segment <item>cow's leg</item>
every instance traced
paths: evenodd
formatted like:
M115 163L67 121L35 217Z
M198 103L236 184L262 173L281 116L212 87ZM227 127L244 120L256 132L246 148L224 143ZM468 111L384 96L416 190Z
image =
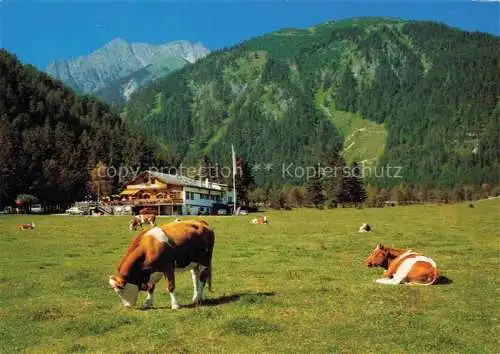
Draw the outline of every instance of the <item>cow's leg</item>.
M377 283L381 284L394 285L400 284L400 281L398 279L392 278L379 278L381 279L377 279L376 282Z
M166 289L170 296L171 300L171 308L174 309L179 309L180 307L175 295L175 277L174 270L172 266L168 266L165 271L166 279Z
M151 308L153 305L153 296L155 288L155 284L154 284L150 286L147 292L147 296L143 303L143 308Z
M397 285L406 282L408 274L411 269L411 266L407 267L403 266L404 261L394 273L394 270L391 271L391 267L389 267L388 271L384 272L384 278L378 279L376 281L377 283L382 284Z
M176 298L175 293L174 291L170 292L169 293L171 300L171 308L174 310L176 310L180 308L180 306Z
M391 272L391 268L390 270L385 271L382 278L376 280L376 283L383 284L396 285L401 283L405 278L405 276L401 276L400 272Z
M153 296L155 288L157 282L160 281L163 275L161 272L155 272L150 275L150 277L147 286L148 286L147 295L147 296L144 302L143 301L143 306L144 308L148 308L152 307L153 303Z
M391 278L397 272L398 268L389 266L389 268L383 273L383 277L387 278Z
M200 265L200 279L198 295L200 302L203 298L203 293L205 285L210 275L210 267L208 267Z
M199 266L198 266L191 270L192 279L193 283L193 297L192 299L193 303L199 303L201 300L201 293L200 286L201 288L200 279L200 270Z

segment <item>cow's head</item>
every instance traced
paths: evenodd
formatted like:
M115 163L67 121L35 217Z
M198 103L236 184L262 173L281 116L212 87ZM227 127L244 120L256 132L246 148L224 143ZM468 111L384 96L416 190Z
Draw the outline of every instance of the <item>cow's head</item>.
M138 297L139 291L149 291L151 286L159 280L164 273L158 272L154 273L151 269L142 269L140 262L136 262L133 266L128 276L124 276L117 271L114 275L109 277L109 283L121 300L124 306L128 307L132 307L136 304Z
M139 286L128 282L120 275L114 275L109 277L109 284L115 291L122 301L123 305L127 307L131 307L135 305L137 301L139 292Z
M379 266L383 267L387 265L389 254L389 250L379 243L365 261L365 263L368 267Z

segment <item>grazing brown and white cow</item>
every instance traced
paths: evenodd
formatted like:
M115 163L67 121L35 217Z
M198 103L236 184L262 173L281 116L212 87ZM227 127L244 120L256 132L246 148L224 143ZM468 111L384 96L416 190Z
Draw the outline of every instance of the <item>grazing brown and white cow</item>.
M142 227L143 224L147 224L148 223L152 226L156 226L156 215L152 214L142 214L137 216L133 216L130 225L130 230L136 230L138 226Z
M200 303L203 297L203 290L207 281L209 290L211 290L211 273L212 255L215 242L214 232L204 220L186 220L178 222L173 222L143 231L133 239L126 254L118 265L116 273L109 278L109 283L114 289L126 307L134 306L137 301L138 295L141 290L148 292L147 297L143 304L144 307L151 307L153 303L153 294L156 283L165 275L166 281L166 289L170 296L172 309L179 309L179 304L175 295L175 273L190 270L192 276L194 291L192 299L194 303Z
M439 269L436 264L432 259L411 250L397 249L389 248L379 244L372 252L365 262L368 267L379 266L386 269L381 279L377 279L376 282L382 284L393 284L393 285L405 283L427 285L431 285L436 283L440 275Z
M28 223L24 224L17 224L16 227L21 230L33 229L35 228L35 224L33 223Z

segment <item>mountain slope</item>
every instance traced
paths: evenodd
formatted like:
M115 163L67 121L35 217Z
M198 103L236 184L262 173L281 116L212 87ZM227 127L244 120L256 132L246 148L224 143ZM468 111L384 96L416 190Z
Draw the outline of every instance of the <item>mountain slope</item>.
M381 18L358 18L324 24L304 30L286 29L247 41L229 50L214 53L196 63L142 89L125 107L123 116L129 124L156 137L186 164L192 164L204 154L220 163L226 163L231 142L250 162L280 166L311 166L319 162L324 164L334 151L341 151L347 160L365 160L373 166L402 166L401 179L392 178L376 179L377 184L396 184L404 181L440 184L498 182L499 156L499 122L500 74L498 60L500 56L500 38L487 34L466 32L433 22L411 22ZM257 183L287 182L304 183L304 178L284 176L280 168L258 173Z
M47 67L46 72L53 77L62 81L78 92L87 93L92 93L108 102L127 99L133 91L147 82L154 80L197 60L207 55L210 51L199 43L193 44L186 41L175 41L160 45L153 45L142 43L128 43L122 39L116 39L88 55L65 61L55 61Z
M32 193L45 203L64 204L88 196L91 170L101 161L117 169L122 166L135 166L165 163L165 159L161 158L158 147L137 134L130 132L118 116L112 113L108 107L98 100L85 96L78 96L70 89L31 66L21 64L16 57L4 50L0 50L0 98L0 138L2 149L0 156L0 199L5 203L11 204L18 193ZM118 183L117 178L110 178L114 183Z

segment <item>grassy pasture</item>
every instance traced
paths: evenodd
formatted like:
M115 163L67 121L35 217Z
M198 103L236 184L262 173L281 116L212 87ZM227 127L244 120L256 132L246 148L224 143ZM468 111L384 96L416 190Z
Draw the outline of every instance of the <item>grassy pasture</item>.
M13 216L0 216L0 353L55 353L85 352L100 353L337 353L499 353L499 221L500 200L478 202L473 210L465 205L419 206L378 209L297 210L285 212L268 211L270 225L252 225L248 222L253 216L207 218L216 232L213 293L207 292L207 303L201 307L170 310L163 279L157 289L154 308L150 310L125 309L106 282L135 233L128 230L127 217ZM384 270L365 268L362 263L377 242L398 248L414 248L435 259L449 283L436 286L388 286L374 283ZM178 294L182 304L188 304L192 294L191 278L188 272L177 277ZM355 231L365 220L374 226L373 233L360 234ZM16 223L36 222L37 229L24 232L16 229ZM172 218L160 218L161 223Z

